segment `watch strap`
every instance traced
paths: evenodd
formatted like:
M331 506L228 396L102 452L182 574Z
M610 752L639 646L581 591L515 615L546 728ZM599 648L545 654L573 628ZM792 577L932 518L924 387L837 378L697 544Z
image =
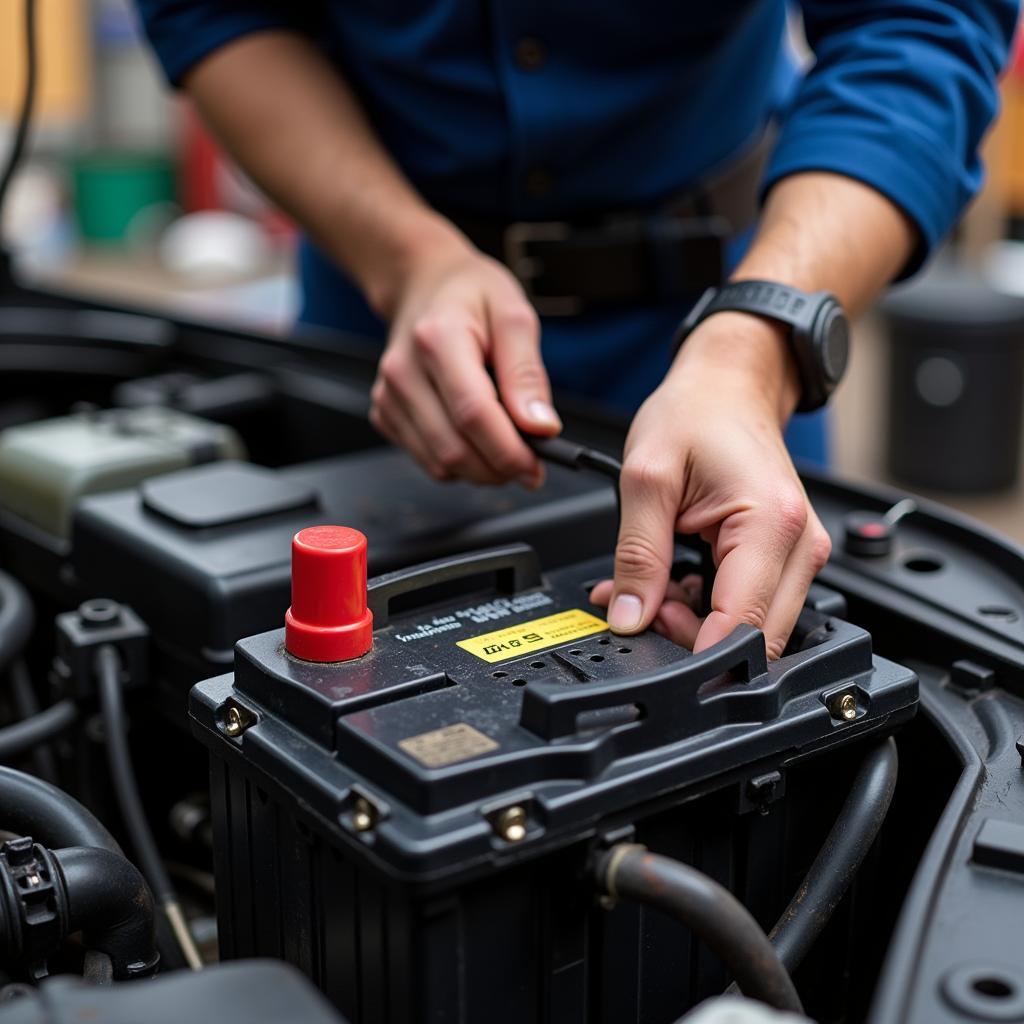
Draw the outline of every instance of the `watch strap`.
M673 358L687 337L704 320L718 312L743 312L773 320L790 328L790 342L797 368L801 389L801 399L797 411L811 411L824 405L837 381L824 381L818 367L813 336L816 325L822 321L822 311L842 311L833 294L823 291L808 293L793 287L769 281L756 279L733 282L718 288L708 288L684 320L676 336L673 349Z

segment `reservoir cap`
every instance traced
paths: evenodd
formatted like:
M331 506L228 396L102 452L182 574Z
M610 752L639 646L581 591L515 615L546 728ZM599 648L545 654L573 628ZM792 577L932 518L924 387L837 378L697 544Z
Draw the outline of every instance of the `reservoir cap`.
M367 539L360 531L342 526L325 525L306 528L298 532L292 540L292 603L285 616L285 645L288 652L300 659L317 662L333 662L349 660L362 656L372 648L372 615L367 606Z

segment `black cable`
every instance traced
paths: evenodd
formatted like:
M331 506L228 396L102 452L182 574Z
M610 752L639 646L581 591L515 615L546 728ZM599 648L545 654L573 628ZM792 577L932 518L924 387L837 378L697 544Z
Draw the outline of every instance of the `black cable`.
M24 40L26 64L26 73L23 97L17 120L13 141L3 173L0 177L0 224L3 224L3 213L8 190L22 158L28 138L38 81L38 55L36 43L35 19L36 7L34 0L24 0Z
M129 750L121 678L121 659L115 647L105 644L97 650L96 664L100 705L104 723L109 767L119 808L141 868L179 943L190 966L197 969L201 963L183 917L178 896L162 860L142 803Z
M34 625L34 612L31 600L26 590L15 578L0 570L0 671L6 670L21 653L28 641Z
M37 715L42 709L26 665L23 659L19 659L12 666L10 672L10 682L14 707L19 720L23 721ZM45 742L40 742L30 751L34 775L54 783L57 779L57 763L51 746Z
M45 710L28 718L0 728L0 762L12 761L57 736L76 720L78 713L76 704L71 699L63 699Z
M790 971L795 970L819 936L852 882L859 868L878 835L891 803L898 777L898 755L895 740L890 737L872 749L865 757L838 817L802 884L770 934L770 938L781 960Z
M25 665L20 656L32 633L35 616L31 598L21 583L7 573L0 572L0 672L10 666L10 681L14 708L20 720L32 719L41 709ZM36 740L31 730L27 733L31 739L27 746L17 752L24 752L31 749L36 774L51 781L56 778L56 766L52 753L41 741L47 739L45 735ZM16 754L8 751L0 755L0 759L10 759ZM17 745L17 733L12 733L9 740ZM55 713L59 720L67 714L66 707L61 713ZM43 726L54 717L35 724Z
M85 807L57 787L23 772L0 765L0 829L24 836L31 836L38 842L50 848L78 846L103 848L121 854L120 847L103 825Z
M715 952L732 973L744 995L781 1010L802 1013L802 1004L790 977L764 932L753 917L731 892L694 868L666 857L649 853L642 847L631 844L617 844L602 856L596 868L597 880L602 889L614 898L639 902L667 913L691 930Z

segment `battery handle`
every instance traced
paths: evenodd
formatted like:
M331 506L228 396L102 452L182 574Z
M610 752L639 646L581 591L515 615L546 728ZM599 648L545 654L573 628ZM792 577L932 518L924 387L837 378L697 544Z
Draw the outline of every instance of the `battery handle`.
M579 714L632 704L641 707L646 747L651 748L685 733L687 719L698 720L692 710L698 702L700 686L728 672L749 682L767 673L766 649L762 631L745 624L739 626L723 640L706 651L654 673L615 681L570 687L540 680L530 682L523 692L520 725L542 739L552 740L577 733Z
M479 551L459 554L388 573L371 579L368 584L368 605L373 614L374 628L381 628L389 624L390 605L396 598L477 575L494 574L498 593L513 594L541 586L543 582L539 561L535 551L528 544L516 543Z

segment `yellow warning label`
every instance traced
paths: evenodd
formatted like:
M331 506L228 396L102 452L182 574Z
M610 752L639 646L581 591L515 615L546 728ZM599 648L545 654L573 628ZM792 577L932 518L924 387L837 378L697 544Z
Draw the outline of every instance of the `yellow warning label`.
M457 642L457 646L490 663L495 663L591 635L607 629L607 622L577 608L537 619Z

